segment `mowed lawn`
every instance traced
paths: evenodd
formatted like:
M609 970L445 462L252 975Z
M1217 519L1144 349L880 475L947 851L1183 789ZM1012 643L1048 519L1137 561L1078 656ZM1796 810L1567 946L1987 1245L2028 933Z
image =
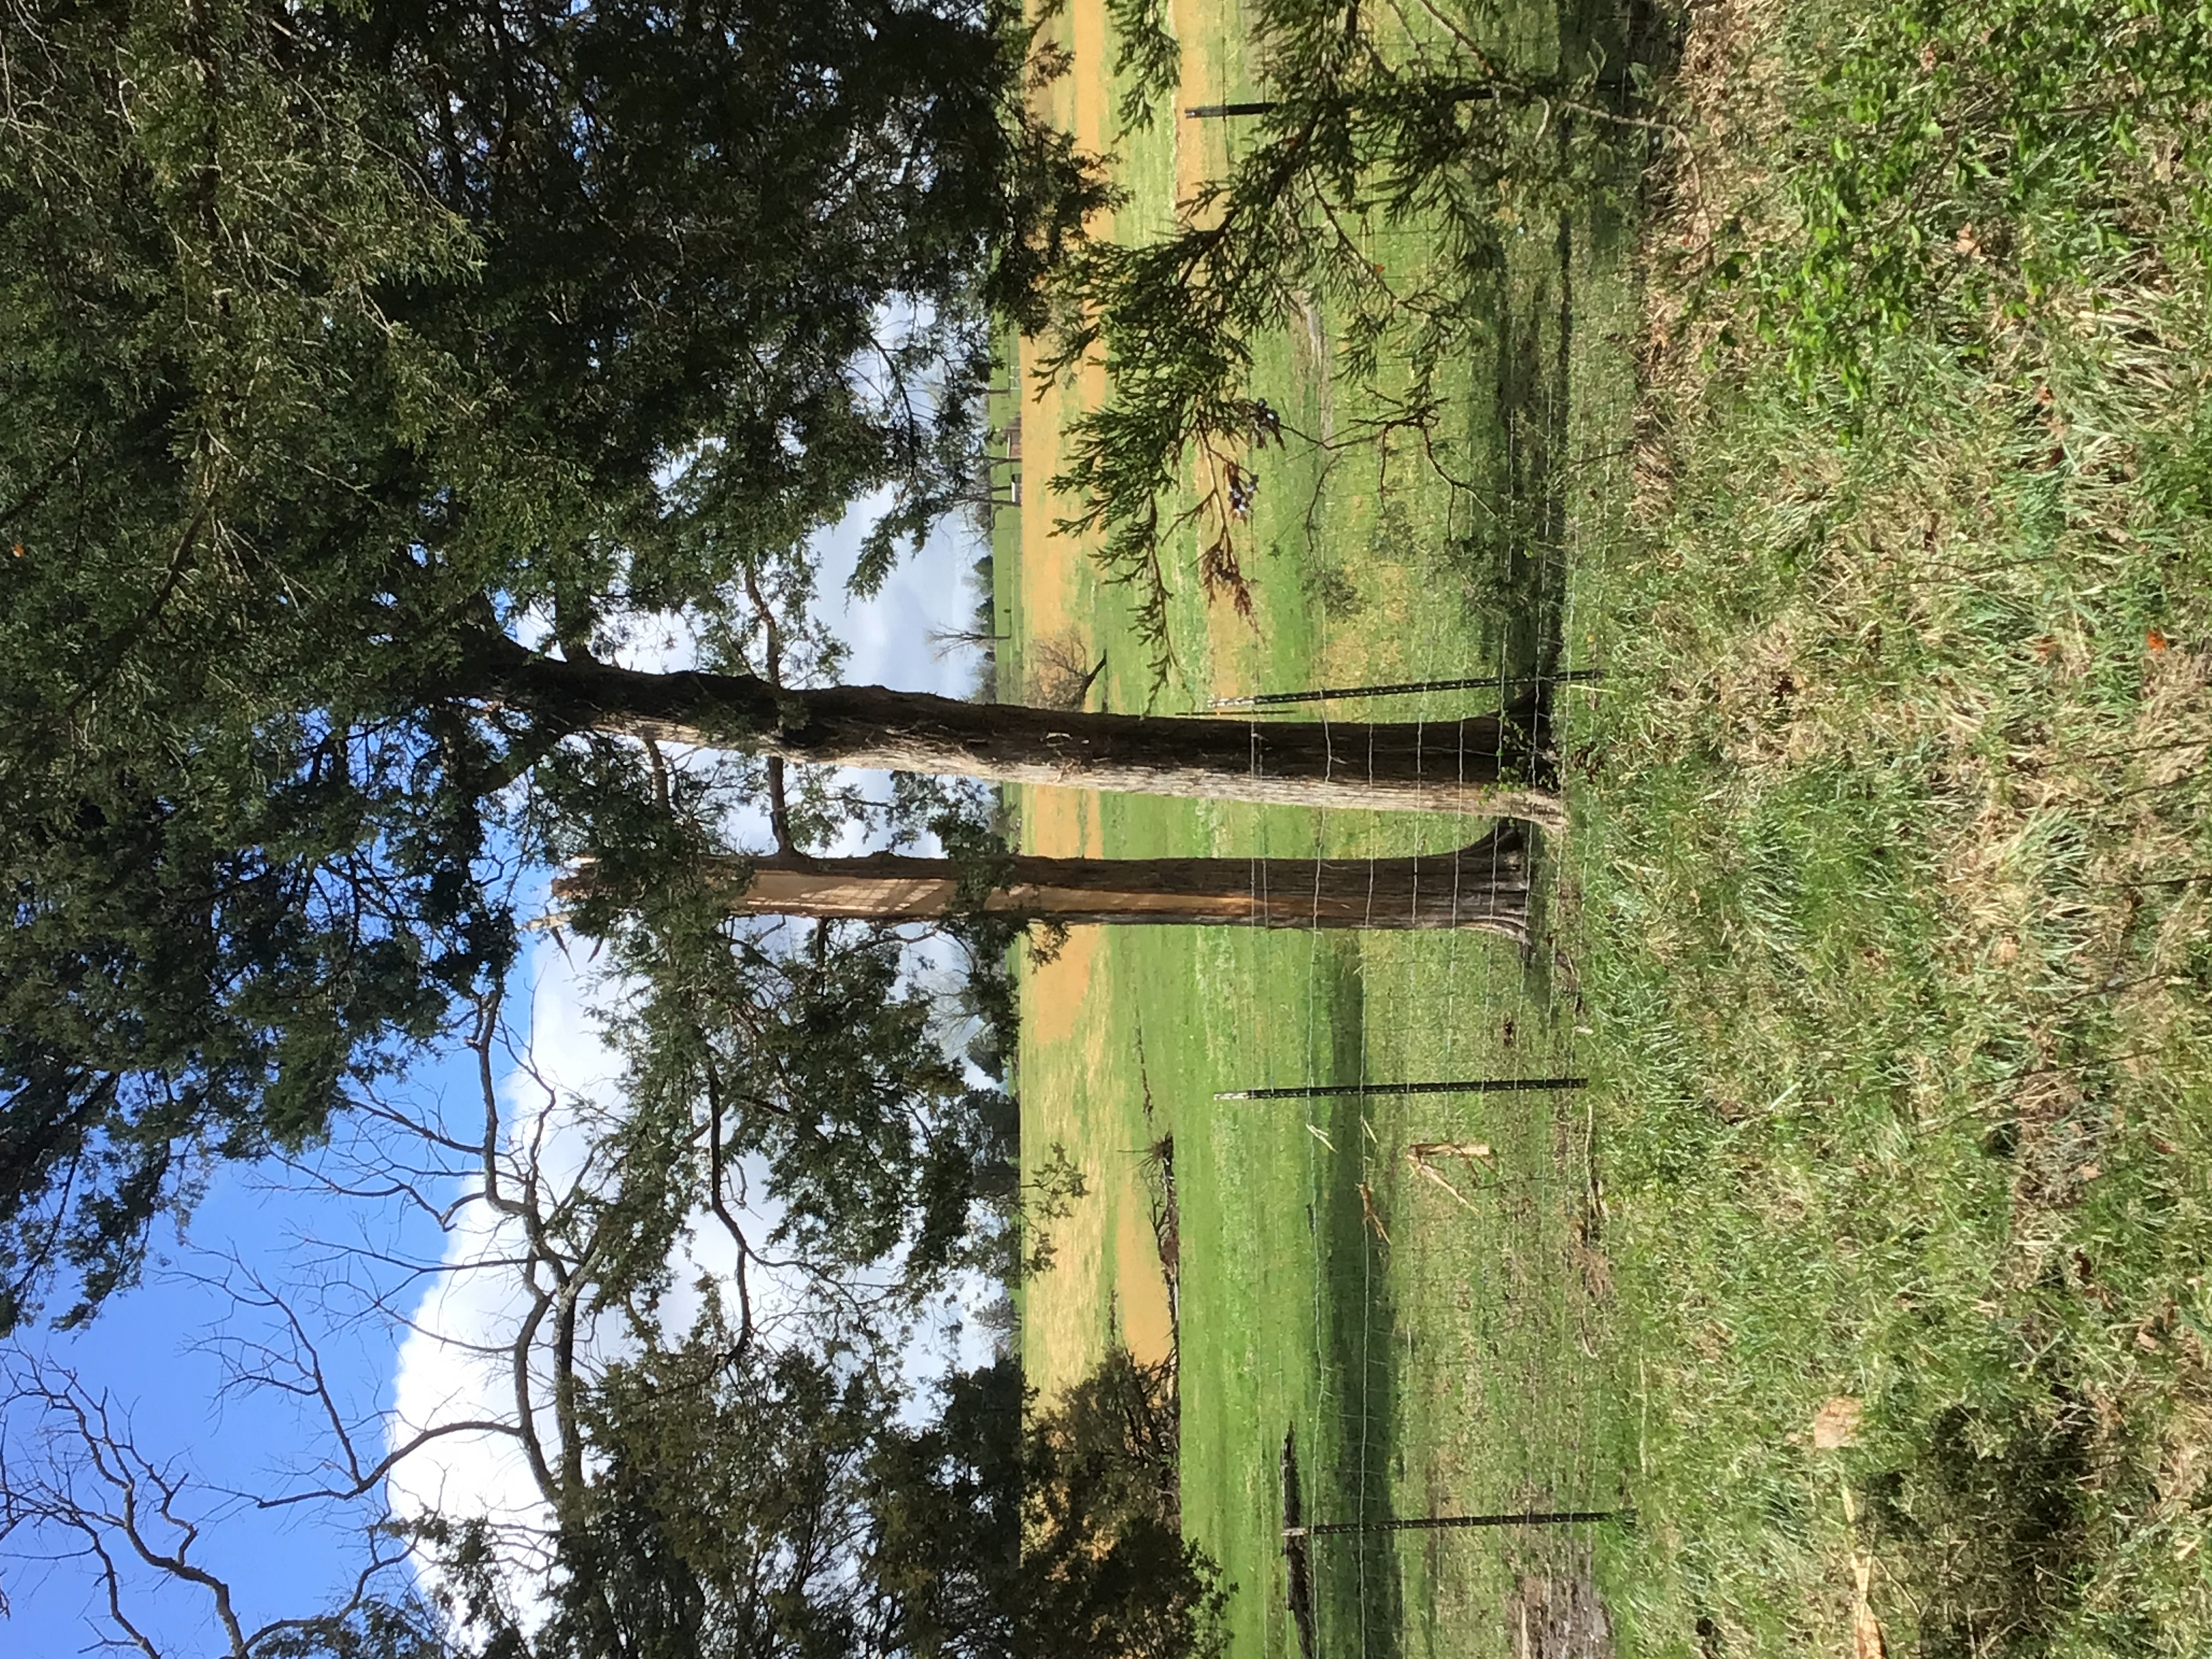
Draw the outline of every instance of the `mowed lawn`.
M1146 1153L1171 1139L1176 1196L1185 1523L1237 1586L1229 1614L1238 1655L1295 1653L1281 1547L1283 1443L1294 1432L1309 1521L1617 1504L1635 1462L1632 1362L1610 1333L1595 1097L1580 1094L1216 1103L1215 1091L1315 1083L1553 1076L1577 1070L1581 1022L1572 964L1485 934L1091 928L1022 970L1024 1158L1033 1179L1065 1153L1087 1189L1048 1230L1056 1260L1024 1292L1023 1350L1031 1383L1049 1395L1122 1340L1145 1358L1166 1352L1170 1324ZM1001 696L1106 659L1091 706L1188 713L1216 695L1528 671L1546 634L1563 640L1566 668L1602 661L1601 591L1626 508L1634 317L1622 229L1600 212L1526 227L1504 240L1490 343L1467 362L1442 452L1457 488L1410 444L1342 443L1370 409L1333 372L1330 319L1298 316L1264 347L1254 389L1282 415L1287 441L1249 458L1261 482L1244 550L1255 614L1205 603L1188 543L1170 618L1175 672L1157 684L1125 599L1054 526L1054 438L1072 408L1103 395L1103 376L1079 377L1020 406L1023 502L999 520ZM1316 1631L1323 1654L1510 1652L1528 1592L1605 1572L1606 1534L1585 1528L1320 1539L1314 1547ZM1382 856L1458 847L1489 826L1455 819L1188 805L1032 788L1018 799L1024 848L1050 854ZM1120 150L1122 235L1168 224L1175 198L1224 161L1234 126L1171 118L1119 136L1102 8L1079 0L1059 24L1075 66L1056 90L1060 116L1086 144ZM1181 106L1250 96L1236 6L1183 4L1172 15L1184 52ZM1414 719L1483 712L1495 692L1334 703L1329 719ZM1499 45L1535 64L1559 51L1561 19L1532 7ZM1481 1143L1486 1161L1436 1156L1424 1175L1407 1152L1425 1142ZM1544 863L1547 907L1579 884L1571 853ZM1388 265L1427 257L1419 237L1378 238L1373 258ZM1581 719L1592 693L1573 690L1561 706Z

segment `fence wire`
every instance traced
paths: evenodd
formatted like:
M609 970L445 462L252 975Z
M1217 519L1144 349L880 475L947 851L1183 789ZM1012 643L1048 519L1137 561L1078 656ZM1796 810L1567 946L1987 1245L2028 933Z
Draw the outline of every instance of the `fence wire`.
M1304 1134L1308 1202L1317 1211L1346 1210L1342 1185L1355 1182L1361 1212L1356 1276L1345 1274L1325 1235L1312 1251L1315 1376L1297 1431L1304 1462L1278 1462L1269 1425L1249 1455L1298 1480L1308 1522L1367 1528L1309 1538L1315 1630L1327 1659L1492 1651L1553 1659L1596 1650L1603 1624L1589 1577L1600 1516L1633 1501L1607 1418L1618 1407L1617 1354L1607 1324L1599 1099L1565 1094L1546 1098L1310 1101L1279 1132ZM1424 1061L1443 1079L1508 1066L1501 1074L1559 1078L1583 1070L1572 955L1562 933L1581 883L1575 842L1555 835L1538 848L1531 944L1518 959L1468 933L1329 934L1316 924L1306 945L1302 1076L1232 1079L1263 1089L1412 1080ZM1572 441L1591 433L1569 401L1574 380L1571 282L1587 252L1563 216L1554 283L1530 307L1558 306L1549 336L1538 319L1505 318L1499 331L1499 386L1534 381L1533 398L1490 411L1501 432L1500 489L1539 534L1526 592L1540 667L1516 660L1509 628L1494 629L1486 662L1471 663L1443 602L1425 606L1410 658L1371 665L1377 675L1534 681L1550 707L1560 777L1575 776L1582 722L1561 699L1602 675L1605 569L1628 470L1620 445L1577 459ZM1564 1523L1497 1528L1486 1535L1382 1528L1410 1516L1510 1510L1570 1516ZM1322 814L1309 850L1322 854L1357 836L1373 870L1387 831L1375 814ZM1358 1011L1350 1077L1336 1042L1338 965L1346 958ZM1432 695L1418 699L1412 719L1457 721L1462 709ZM1417 853L1449 852L1452 828L1424 822ZM1314 668L1334 668L1326 595ZM1558 373L1527 375L1514 354L1553 356ZM1466 771L1463 738L1438 756ZM1255 851L1255 896L1269 852ZM1448 514L1478 510L1451 494ZM1264 714L1251 714L1255 758Z

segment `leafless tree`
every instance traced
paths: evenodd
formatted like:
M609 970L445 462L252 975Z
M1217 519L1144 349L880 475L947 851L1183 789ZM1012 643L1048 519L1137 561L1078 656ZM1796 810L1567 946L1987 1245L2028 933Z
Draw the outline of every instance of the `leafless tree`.
M712 1085L689 1130L699 1185L662 1203L696 1238L675 1248L625 1186L622 1162L637 1132L622 1104L564 1090L515 1037L495 994L481 1003L471 1036L477 1095L466 1124L448 1121L420 1101L371 1098L327 1148L282 1161L272 1178L329 1196L336 1213L362 1218L354 1237L303 1242L283 1277L235 1258L210 1258L187 1270L231 1310L205 1346L220 1359L225 1395L302 1408L317 1430L318 1459L261 1486L240 1487L239 1472L196 1469L189 1457L143 1444L125 1402L26 1346L0 1359L0 1589L53 1567L90 1576L100 1603L93 1648L162 1656L208 1651L204 1635L177 1638L179 1619L216 1631L228 1659L288 1659L313 1653L404 1659L530 1650L546 1588L576 1571L562 1540L586 1518L604 1465L586 1402L612 1370L714 1333L710 1364L731 1371L766 1353L840 1346L852 1364L872 1364L871 1343L898 1340L902 1307L894 1263L872 1278L779 1250L748 1188L758 1177L726 1149L725 1105ZM243 1512L312 1511L359 1538L355 1577L326 1607L253 1624L234 1583L209 1563L210 1542ZM360 1406L325 1358L330 1340L364 1322L435 1345L482 1382L480 1400L457 1399L419 1421L402 1415L407 1401ZM517 1505L471 1492L423 1503L441 1459L466 1440L504 1446L523 1474ZM828 1535L812 1557L765 1552L759 1595L787 1595L836 1571ZM367 1218L398 1210L434 1221L434 1251L395 1249ZM482 1329L439 1318L440 1298L469 1294L501 1311ZM685 1309L681 1267L712 1256L705 1319Z
M1027 693L1036 707L1078 711L1086 705L1092 688L1107 666L1107 659L1102 653L1093 664L1090 652L1073 629L1040 637L1028 646Z

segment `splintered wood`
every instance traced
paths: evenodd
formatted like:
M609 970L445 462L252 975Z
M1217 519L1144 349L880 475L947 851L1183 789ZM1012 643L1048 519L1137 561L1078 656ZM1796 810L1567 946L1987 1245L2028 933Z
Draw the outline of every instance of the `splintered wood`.
M1490 1145L1474 1141L1426 1141L1410 1144L1406 1153L1407 1163L1413 1170L1439 1188L1462 1206L1473 1210L1475 1206L1458 1188L1433 1165L1431 1159L1454 1158L1465 1162L1475 1182L1477 1189L1480 1190L1482 1173L1486 1169L1494 1176L1498 1174L1495 1156Z
M1389 1247L1391 1243L1389 1234L1375 1207L1372 1193L1369 1182L1360 1182L1357 1188L1366 1222L1384 1246Z

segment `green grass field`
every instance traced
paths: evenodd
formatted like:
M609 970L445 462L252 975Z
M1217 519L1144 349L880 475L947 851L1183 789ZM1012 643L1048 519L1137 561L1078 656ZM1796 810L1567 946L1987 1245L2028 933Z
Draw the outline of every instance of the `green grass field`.
M1033 1377L1063 1378L1115 1328L1117 1285L1159 1269L1148 1230L1084 1218L1083 1206L1132 1207L1142 1149L1172 1135L1179 1206L1185 1524L1234 1580L1234 1652L1296 1652L1285 1595L1280 1450L1294 1431L1308 1520L1614 1505L1634 1451L1603 1297L1607 1271L1590 1188L1593 1115L1582 1095L1216 1103L1215 1090L1320 1082L1554 1075L1576 1066L1576 996L1549 957L1486 935L1132 929L1067 947L1085 959L1080 1014L1054 1017L1036 1006L1066 962L1031 975L1019 1070L1028 1159L1064 1146L1092 1188L1057 1235L1058 1264L1027 1290L1024 1347ZM1259 460L1249 623L1185 585L1170 615L1177 676L1155 688L1121 596L1055 544L1026 545L1006 514L997 561L1013 647L1000 656L1002 686L1033 672L1039 640L1066 628L1107 658L1106 707L1191 708L1212 694L1527 671L1544 631L1571 630L1588 601L1570 575L1601 574L1625 513L1632 307L1618 221L1594 211L1515 237L1504 246L1491 348L1464 365L1449 453L1480 489L1455 489L1417 453L1317 444L1371 411L1331 375L1326 317L1267 342L1253 390L1281 412L1291 441ZM1323 1653L1452 1654L1505 1651L1519 1580L1586 1572L1595 1528L1316 1540L1314 1607ZM1449 849L1480 832L1462 821L1204 807L1122 798L1055 802L1024 802L1030 841L1067 816L1106 854L1364 854ZM1223 145L1231 135L1159 127L1127 143L1125 224L1165 216L1181 141ZM1186 102L1242 92L1233 7L1184 33ZM1486 693L1336 705L1331 717L1407 719L1481 710ZM1488 1144L1490 1168L1442 1158L1432 1180L1408 1165L1407 1147L1427 1140ZM1024 414L1025 476L1049 477L1048 431ZM1557 19L1530 12L1522 51L1555 50ZM1569 640L1570 664L1595 659L1595 630ZM1415 243L1377 250L1393 261L1423 257ZM1509 542L1500 523L1540 532Z
M1030 506L1001 520L1002 696L1066 638L1106 654L1105 706L1185 710L1218 693L1526 669L1547 635L1607 683L1562 691L1572 830L1545 848L1548 926L1531 957L1485 936L1125 930L1024 972L1024 1161L1062 1146L1091 1182L1024 1299L1024 1358L1048 1388L1138 1325L1134 1288L1159 1268L1143 1208L1142 1150L1171 1134L1178 1182L1185 1523L1234 1579L1233 1652L1289 1654L1278 1455L1296 1430L1308 1520L1634 1502L1638 1527L1318 1540L1315 1601L1323 1654L1585 1652L1523 1634L1531 1589L1595 1573L1623 1653L2197 1654L2212 1650L2204 1533L2212 1519L2212 983L2203 764L2212 750L2212 462L2203 128L2212 64L2195 11L1823 4L1699 8L1658 108L1672 135L1641 219L1604 204L1504 237L1494 320L1459 390L1461 492L1410 455L1316 449L1359 417L1316 318L1265 343L1255 383L1295 435L1261 463L1249 624L1183 586L1170 617L1178 676L1154 688L1121 595L1044 530L1054 407L1025 417ZM1030 793L1020 804L1030 844L1053 852L1381 854L1472 840L1465 824ZM1216 1103L1218 1088L1589 1070L1598 1087L1559 1097ZM1125 142L1123 234L1164 222L1173 197L1234 135L1160 126ZM1185 103L1240 95L1239 13L1184 7ZM1437 1159L1456 1197L1407 1161L1414 1141L1486 1142L1495 1171ZM1559 48L1560 18L1530 9L1504 30L1534 62ZM1110 39L1080 6L1067 24L1079 58ZM1412 718L1415 701L1337 708Z

